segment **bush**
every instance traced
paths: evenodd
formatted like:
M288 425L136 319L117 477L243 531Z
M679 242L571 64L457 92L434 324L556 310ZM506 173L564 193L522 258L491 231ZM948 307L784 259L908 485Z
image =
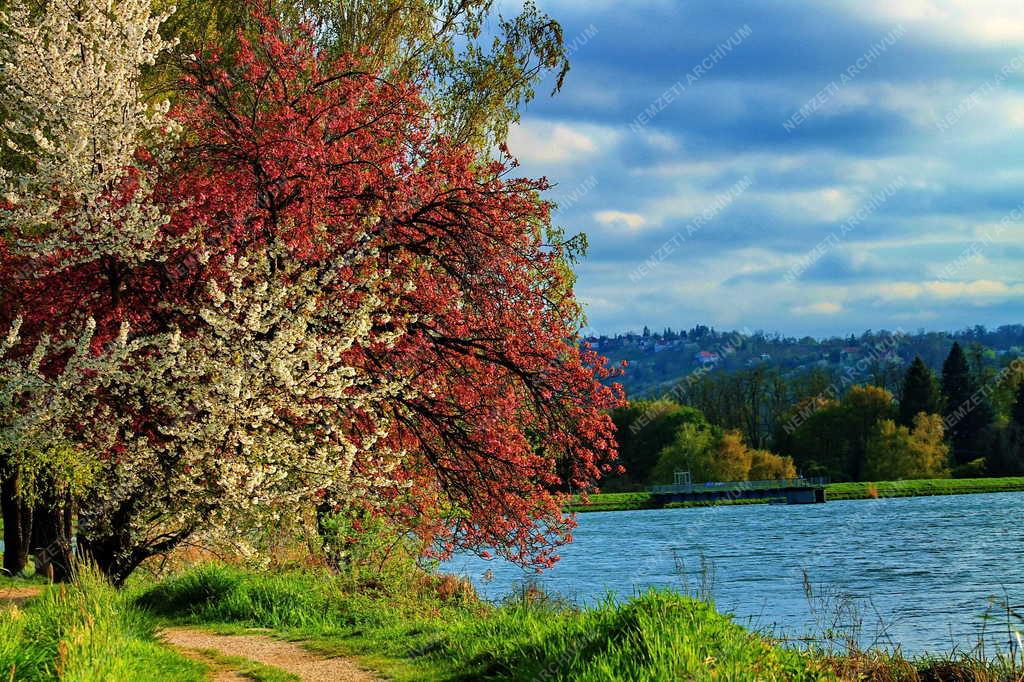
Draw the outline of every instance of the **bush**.
M982 457L957 466L952 471L953 478L961 478L965 479L972 478L980 478L986 476L987 472L987 464L986 459Z

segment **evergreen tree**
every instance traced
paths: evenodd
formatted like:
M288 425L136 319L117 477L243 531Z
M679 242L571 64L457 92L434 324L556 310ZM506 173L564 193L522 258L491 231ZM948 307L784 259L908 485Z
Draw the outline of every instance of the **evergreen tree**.
M907 372L902 382L897 423L908 428L913 426L915 416L919 413L934 414L940 411L940 399L936 385L935 378L932 372L918 355L914 360Z
M941 387L946 417L947 435L950 439L956 464L965 464L973 460L988 455L989 428L994 419L994 413L987 395L978 390L977 382L971 372L966 355L958 342L954 343L943 365Z

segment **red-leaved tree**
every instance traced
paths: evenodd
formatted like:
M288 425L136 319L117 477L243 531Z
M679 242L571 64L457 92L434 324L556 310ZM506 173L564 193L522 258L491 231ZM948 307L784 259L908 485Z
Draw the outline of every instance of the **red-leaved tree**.
M405 388L388 406L395 427L389 435L392 447L407 454L377 490L373 503L393 518L445 542L441 549L493 547L515 561L546 566L572 523L561 514L565 491L589 491L614 457L613 427L605 411L620 400L618 391L599 382L610 375L601 358L575 344L580 312L566 283L559 245L544 244L550 206L539 198L547 182L507 177L512 166L506 162L478 163L476 153L435 135L433 122L413 89L356 71L353 60L328 61L317 55L308 36L286 36L276 23L263 17L261 39L244 43L236 65L226 69L214 61L193 63L180 120L195 137L191 158L195 171L181 177L177 195L203 195L208 202L194 207L191 218L240 245L255 237L248 225L259 224L300 258L317 259L324 250L347 247L355 226L373 225L365 236L373 250L372 269L389 274L393 320L383 323L390 329L402 319L395 344L362 348L359 363L368 371L399 379Z

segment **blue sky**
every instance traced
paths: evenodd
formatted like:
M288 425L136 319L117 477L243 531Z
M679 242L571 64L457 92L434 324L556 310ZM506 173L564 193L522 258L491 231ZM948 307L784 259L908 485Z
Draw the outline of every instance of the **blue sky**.
M557 184L549 196L562 205L556 220L571 232L586 231L590 240L590 254L578 268L578 292L596 333L707 323L721 329L746 329L821 336L875 329L954 329L976 324L994 325L1024 322L1024 8L1018 1L862 0L619 2L600 0L541 0L540 7L562 22L573 65L562 92L552 99L544 88L510 135L509 145L527 175L544 175Z

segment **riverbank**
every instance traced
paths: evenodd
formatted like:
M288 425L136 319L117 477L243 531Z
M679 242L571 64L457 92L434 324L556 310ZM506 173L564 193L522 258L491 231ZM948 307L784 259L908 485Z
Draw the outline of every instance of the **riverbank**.
M118 592L90 574L78 585L49 587L28 603L0 609L0 671L7 679L30 680L177 682L248 679L266 682L305 680L384 680L434 682L465 680L553 681L716 680L740 682L753 679L798 682L814 680L921 681L986 680L992 682L1020 682L1019 674L1010 668L967 659L913 662L880 653L828 654L791 648L741 627L708 603L666 591L651 591L620 604L608 601L594 608L580 609L540 592L526 590L498 606L481 602L468 584L451 576L428 574L385 575L380 582L355 584L350 579L321 571L252 572L221 565L203 565L159 582L137 580Z
M885 498L1011 492L1024 492L1024 477L1006 477L1001 478L951 479L931 479L896 481L845 483L832 483L825 486L827 500L859 500ZM628 492L624 493L602 493L590 495L588 504L570 504L567 509L574 512L624 511L630 510L716 506L766 503L770 500L725 500L714 502L696 502L661 504L648 492Z
M450 576L412 575L404 591L394 591L395 585L362 586L357 590L345 579L323 572L256 573L209 564L156 584L137 583L118 593L93 575L78 585L46 588L32 602L0 611L0 674L18 680L82 680L199 682L233 665L220 644L250 637L298 642L307 656L322 663L342 658L365 679L436 681L480 679L505 680L635 680L648 679L739 680L751 679L804 681L834 679L823 662L793 649L783 648L719 615L712 605L669 592L650 592L623 604L608 603L582 611L538 592L527 591L499 606L481 603L467 584ZM234 667L249 679L275 681L322 678L237 660ZM202 641L196 657L189 642ZM184 640L190 649L174 648Z

